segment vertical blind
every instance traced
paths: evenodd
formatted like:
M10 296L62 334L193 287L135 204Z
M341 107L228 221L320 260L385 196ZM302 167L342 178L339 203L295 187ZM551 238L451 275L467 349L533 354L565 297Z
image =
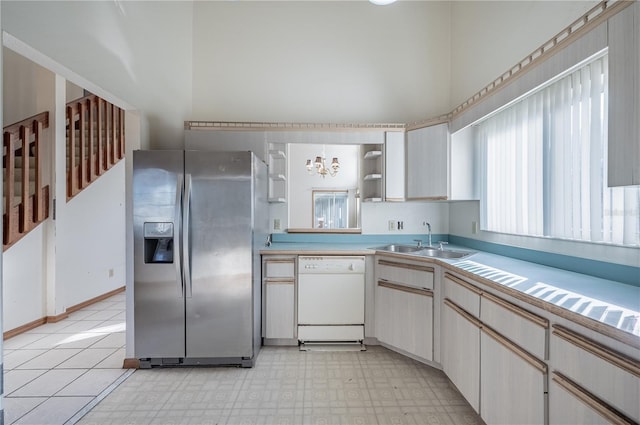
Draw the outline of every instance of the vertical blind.
M640 245L640 187L607 188L607 103L608 95L607 55L594 60L577 70L490 117L479 124L477 134L480 142L481 224L483 230L523 235L542 236L627 245Z

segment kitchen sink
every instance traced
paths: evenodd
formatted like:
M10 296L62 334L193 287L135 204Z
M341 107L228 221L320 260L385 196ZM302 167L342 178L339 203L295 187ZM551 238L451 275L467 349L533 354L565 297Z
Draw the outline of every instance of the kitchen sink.
M384 251L403 253L414 253L423 249L422 247L407 245L390 244L390 245L385 246L377 248L376 249Z
M399 253L405 253L427 257L450 259L458 259L466 257L474 253L469 251L442 249L411 245L390 244L385 246L376 248L378 250Z
M473 254L473 252L468 251L446 250L441 250L433 248L425 248L416 253L422 256L441 258L448 259L459 259Z

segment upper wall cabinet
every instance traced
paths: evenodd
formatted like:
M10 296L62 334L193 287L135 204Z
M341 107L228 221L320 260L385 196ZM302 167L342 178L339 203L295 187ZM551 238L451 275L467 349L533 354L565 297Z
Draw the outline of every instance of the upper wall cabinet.
M449 200L475 200L479 199L478 156L477 142L475 140L475 126L469 126L450 135L450 167L449 174L450 178L449 187Z
M409 131L407 137L407 200L447 200L449 192L448 188L449 160L449 139L448 124L445 123Z
M609 67L609 107L608 130L608 186L640 185L640 1L634 3L612 17L608 21Z
M405 136L406 132L387 132L385 142L385 201L403 201L406 199L405 188L405 155L406 149Z

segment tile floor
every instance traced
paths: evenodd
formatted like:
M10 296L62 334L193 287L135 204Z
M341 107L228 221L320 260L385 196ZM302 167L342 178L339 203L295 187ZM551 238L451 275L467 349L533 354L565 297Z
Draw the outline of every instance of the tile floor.
M378 346L369 346L366 352L352 351L323 351L301 352L295 347L263 347L254 368L246 369L231 367L207 368L174 368L129 371L121 369L124 356L124 292L75 313L62 322L46 325L5 341L5 424L14 424L184 424L483 424L479 418L442 372Z
M108 392L109 387L126 377L129 371L122 369L125 352L125 294L121 293L73 313L66 320L45 325L4 341L4 398L5 424L45 424L50 425L74 422L89 408Z

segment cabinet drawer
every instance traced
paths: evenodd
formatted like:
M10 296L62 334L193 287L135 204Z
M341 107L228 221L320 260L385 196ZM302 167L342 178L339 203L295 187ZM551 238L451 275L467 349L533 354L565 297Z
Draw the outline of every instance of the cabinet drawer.
M481 313L480 317L481 321L497 331L535 356L540 359L548 359L546 342L549 325L548 320L534 314L520 307L487 292L483 292L481 298Z
M594 425L603 423L605 421L612 424L621 425L632 425L634 422L620 413L604 402L560 373L554 372L550 384L549 409L549 423L552 425L559 424L575 424Z
M586 337L559 325L553 325L550 349L550 357L557 371L610 406L636 421L640 421L640 369L640 361L624 355Z
M264 277L269 278L276 277L274 278L282 277L295 278L295 258L268 258L264 260Z
M480 316L480 296L482 292L479 288L466 281L455 276L449 273L444 273L444 297L452 301L463 309L477 318Z
M378 258L376 262L376 269L377 279L400 283L418 288L434 289L434 269L432 266L407 263L384 258Z

